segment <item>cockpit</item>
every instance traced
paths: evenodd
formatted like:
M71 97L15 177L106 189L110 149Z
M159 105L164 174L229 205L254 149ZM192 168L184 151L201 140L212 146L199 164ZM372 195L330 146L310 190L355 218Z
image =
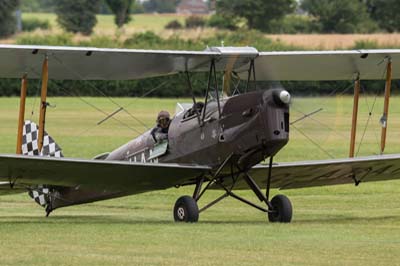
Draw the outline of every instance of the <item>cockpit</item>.
M194 117L198 114L199 115L201 115L202 111L204 107L204 103L202 102L196 102L196 103L192 105L192 107L188 109L185 113L183 117L183 119L187 119L193 117Z

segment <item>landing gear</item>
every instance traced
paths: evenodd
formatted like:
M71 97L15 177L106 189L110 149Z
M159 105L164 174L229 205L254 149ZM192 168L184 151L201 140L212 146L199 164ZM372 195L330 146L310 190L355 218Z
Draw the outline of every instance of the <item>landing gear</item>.
M265 194L263 193L258 185L253 178L249 175L248 171L242 170L235 164L231 164L231 175L220 175L223 168L227 166L231 158L229 156L211 178L202 177L193 182L182 185L191 185L196 184L196 186L192 197L188 196L182 196L176 201L174 209L174 218L176 222L198 222L199 214L229 196L261 211L268 214L269 222L290 223L292 218L292 206L290 201L285 195L276 195L270 202L269 198L271 183L272 171L272 156L270 159ZM244 180L260 201L266 205L260 206L234 193L233 190L237 182L241 178ZM197 203L203 195L210 187L219 187L223 189L225 193L199 210ZM203 182L208 182L206 186L202 189ZM236 165L237 171L233 170Z
M268 212L268 218L270 222L273 222L290 223L292 218L292 206L290 200L284 195L277 195L272 198L270 204L273 209L271 209L273 210Z
M177 222L197 222L199 217L199 211L197 203L192 197L188 196L181 196L176 202L174 208L174 220Z

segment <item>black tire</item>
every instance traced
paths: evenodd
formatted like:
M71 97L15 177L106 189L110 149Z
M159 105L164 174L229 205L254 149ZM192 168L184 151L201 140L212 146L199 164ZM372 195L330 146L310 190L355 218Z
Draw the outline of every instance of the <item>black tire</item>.
M199 211L197 203L192 197L188 196L181 196L176 202L174 208L174 220L177 222L197 222L199 218Z
M290 201L289 198L284 195L277 195L272 198L271 203L274 212L269 212L268 214L268 218L270 222L290 223L292 218L292 206Z

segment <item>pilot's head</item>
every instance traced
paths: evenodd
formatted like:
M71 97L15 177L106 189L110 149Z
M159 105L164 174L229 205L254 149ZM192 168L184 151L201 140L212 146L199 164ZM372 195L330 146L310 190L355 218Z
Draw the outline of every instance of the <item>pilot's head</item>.
M157 125L162 128L168 128L168 127L170 123L170 116L169 112L165 111L160 111L157 117Z

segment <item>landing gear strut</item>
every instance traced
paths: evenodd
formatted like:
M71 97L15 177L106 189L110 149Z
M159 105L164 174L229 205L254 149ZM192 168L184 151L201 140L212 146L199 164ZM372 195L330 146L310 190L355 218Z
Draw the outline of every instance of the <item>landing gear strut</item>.
M229 196L257 209L268 214L268 220L271 222L290 223L292 218L292 206L290 201L285 195L275 195L270 202L269 199L269 194L272 174L272 157L270 158L267 183L266 191L265 195L254 180L247 171L237 171L235 174L232 169L231 174L232 182L229 187L224 184L223 177L219 176L222 170L230 160L231 157L228 157L211 179L208 179L208 183L202 191L202 186L205 180L203 176L196 181L196 186L192 197L188 196L182 196L176 201L174 209L174 220L177 222L198 222L199 214L225 198ZM267 207L262 207L232 192L232 191L241 175L251 189L260 201L265 203ZM210 186L218 186L225 190L225 193L199 210L197 203Z

